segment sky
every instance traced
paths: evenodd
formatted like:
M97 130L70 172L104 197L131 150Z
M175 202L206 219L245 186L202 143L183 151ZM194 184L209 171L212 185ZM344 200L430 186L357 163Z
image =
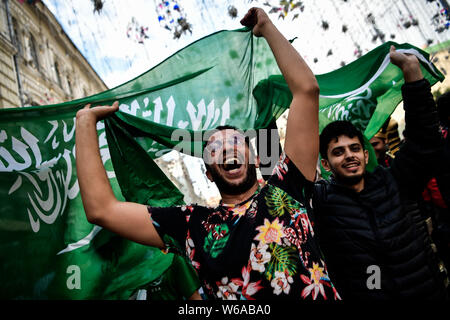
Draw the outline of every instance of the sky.
M92 2L88 0L44 0L44 2L60 23L65 31L104 81L110 89L141 74L165 59L177 51L198 39L220 30L241 28L239 21L252 6L264 7L267 12L271 9L263 4L268 0L179 0L179 4L192 27L192 33L187 32L178 39L174 39L172 32L167 30L159 23L158 18L157 6L162 0L104 0L104 4L100 13L94 12ZM300 13L297 8L284 19L279 19L279 13L268 14L286 38L291 39L299 37L293 44L298 50L302 50L306 40L315 34L305 30L317 29L320 14L315 8L320 6L312 5L314 1L309 1L299 18L293 19L295 13ZM134 20L141 26L148 28L146 33L148 37L143 44L136 42L133 34L127 38L127 27ZM331 42L335 45L338 40L342 46L347 46L346 39L340 33L331 28L326 42ZM328 65L321 59L319 64L314 65L316 73L328 72L336 68L336 65ZM323 38L316 35L313 44L318 50L328 52L328 48L323 48ZM232 18L228 13L229 6L234 6L237 10L237 18ZM277 0L269 0L273 4L277 4ZM176 2L168 0L172 6ZM306 41L310 47L311 41Z
M172 32L165 29L158 20L158 5L162 0L105 0L101 12L94 12L92 0L42 0L55 16L71 39L110 89L145 72L177 51L198 39L220 30L241 28L239 21L251 6L263 7L267 12L271 9L263 3L279 4L279 0L167 0L172 7L177 1L183 15L192 26L192 33L187 32L178 39L174 39ZM279 19L279 12L269 14L272 20L287 39L297 38L293 44L316 74L329 72L340 67L343 62L348 63L356 59L354 53L356 44L360 44L363 54L381 44L380 40L370 42L374 32L365 18L370 12L377 18L378 27L388 36L395 33L397 42L407 42L420 47L424 46L425 38L432 38L435 44L446 39L450 39L450 29L441 34L430 31L430 17L437 11L438 1L430 3L425 0L314 0L303 0L304 10L295 9L283 19ZM141 44L136 41L136 34L131 33L127 38L127 28L133 20L138 25L148 28L146 32L148 36ZM419 26L406 29L401 24L414 17L419 20ZM237 17L233 18L227 13L230 6L237 8ZM325 32L322 26L322 21L327 21L330 26ZM349 28L348 32L342 33L344 23ZM172 10L173 17L178 13ZM328 54L331 49L334 55Z
M227 12L228 5L234 4L238 10L238 17L242 16L251 5L251 1L213 1L191 0L179 1L187 19L192 25L192 35L189 31L178 39L174 39L173 33L160 25L156 8L156 4L160 2L155 0L135 0L131 1L117 0L106 0L100 13L94 12L91 0L69 0L65 1L49 0L43 1L61 24L66 32L78 48L84 55L110 89L141 74L165 59L172 54L196 40L216 31L224 29L240 29L239 18L232 19ZM136 34L130 33L131 38L127 37L127 27L134 20L141 26L148 28L146 33L149 37L141 44L134 40Z

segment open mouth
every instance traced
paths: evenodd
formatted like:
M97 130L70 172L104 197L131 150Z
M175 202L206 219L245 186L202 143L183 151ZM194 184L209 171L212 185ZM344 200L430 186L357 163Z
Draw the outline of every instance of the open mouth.
M243 166L243 162L241 158L237 156L234 156L227 158L222 165L219 166L226 172L230 174L233 174L238 173Z

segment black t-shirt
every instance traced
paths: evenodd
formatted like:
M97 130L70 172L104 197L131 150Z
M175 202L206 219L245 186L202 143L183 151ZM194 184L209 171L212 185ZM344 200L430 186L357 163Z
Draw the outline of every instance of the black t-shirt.
M171 251L187 255L197 271L205 292L209 299L272 299L276 298L307 299L341 299L329 278L324 261L314 233L310 205L313 183L307 181L301 173L284 153L281 157L266 185L249 199L237 205L222 204L215 208L194 205L164 208L148 207L151 217L160 236Z

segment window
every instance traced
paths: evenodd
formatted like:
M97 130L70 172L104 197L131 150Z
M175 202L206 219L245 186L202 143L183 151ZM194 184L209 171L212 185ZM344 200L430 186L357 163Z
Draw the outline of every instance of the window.
M73 95L73 91L71 82L68 76L67 79L67 83L69 95L72 97Z
M19 32L17 20L13 17L12 17L13 35L12 34L13 38L12 40L14 47L15 45L17 49L20 54L22 53L22 47L21 42L19 36Z
M59 69L58 63L55 60L54 64L54 68L56 76L56 79L59 86L62 87L61 79Z
M39 70L39 64L38 57L36 49L36 42L33 35L30 33L29 43L29 47L32 60L33 65L34 63L35 68Z

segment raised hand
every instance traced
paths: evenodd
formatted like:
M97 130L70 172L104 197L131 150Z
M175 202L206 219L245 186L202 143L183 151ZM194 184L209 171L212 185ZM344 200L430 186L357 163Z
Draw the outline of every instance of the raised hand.
M402 69L406 64L415 64L419 65L418 58L414 55L408 54L404 54L406 53L396 51L395 47L391 44L390 51L390 59L392 63Z
M411 82L423 79L423 75L420 66L420 64L416 56L411 54L406 54L402 52L398 52L392 44L390 50L390 61L402 70L404 76L405 82Z
M95 120L95 122L102 120L116 112L119 108L119 102L115 101L112 106L98 106L91 108L91 104L87 104L84 108L79 110L77 113L77 118L88 116L89 117L93 117Z
M262 36L264 28L269 24L273 24L272 23L270 19L263 9L254 7L254 8L249 9L249 10L245 16L241 19L240 23L245 26L253 29L253 34L258 37Z

